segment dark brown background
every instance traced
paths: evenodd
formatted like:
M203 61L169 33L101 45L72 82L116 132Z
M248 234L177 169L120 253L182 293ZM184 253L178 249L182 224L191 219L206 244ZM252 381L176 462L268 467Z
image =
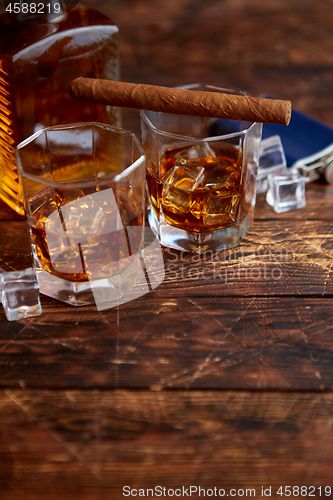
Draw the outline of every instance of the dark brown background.
M333 40L331 33L333 22L333 2L325 0L319 2L312 0L219 0L209 0L202 2L190 0L142 0L136 1L117 0L110 2L95 2L100 10L111 15L120 28L120 47L122 66L122 76L124 80L173 86L200 81L223 86L234 86L243 88L253 95L267 93L280 98L291 99L295 108L308 112L328 122L332 122L330 102L331 102L333 51Z
M172 272L173 255L165 249L166 279L156 290L119 308L97 313L94 307L76 309L42 296L43 314L31 320L8 323L0 311L0 500L70 499L91 500L123 499L122 487L145 488L161 485L170 488L193 485L205 488L255 488L259 499L262 487L272 487L272 498L284 498L276 494L279 486L332 486L333 446L333 329L332 216L333 188L317 183L307 186L307 208L278 216L259 195L254 223L241 248L225 253L217 269L229 273L228 282L216 276L216 264L213 260L194 262L190 255L177 256L178 276ZM267 94L291 100L295 108L333 125L332 83L333 79L333 1L281 0L138 0L92 1L88 2L114 18L120 29L120 51L123 80L173 86L201 81L217 85L241 87L253 95ZM14 270L30 263L25 221L2 204L0 208L0 266ZM126 112L125 124L139 134L138 112ZM281 272L281 279L271 279L275 271ZM198 279L189 270L201 272Z
M122 79L126 81L172 86L198 82L241 88L253 95L267 94L278 98L291 100L295 109L306 112L328 123L332 123L332 91L333 40L331 33L333 22L333 2L329 0L318 1L314 0L212 0L205 1L185 0L129 0L99 1L90 0L86 5L96 6L99 10L112 17L120 29L120 48Z

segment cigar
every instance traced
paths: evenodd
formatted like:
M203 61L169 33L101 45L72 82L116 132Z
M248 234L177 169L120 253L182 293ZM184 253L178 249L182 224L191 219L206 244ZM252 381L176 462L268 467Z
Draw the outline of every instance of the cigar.
M72 97L79 100L99 104L134 108L169 113L220 118L239 120L253 122L271 123L288 125L291 117L291 101L235 95L215 92L163 87L153 85L141 84L80 77L70 82L69 91Z

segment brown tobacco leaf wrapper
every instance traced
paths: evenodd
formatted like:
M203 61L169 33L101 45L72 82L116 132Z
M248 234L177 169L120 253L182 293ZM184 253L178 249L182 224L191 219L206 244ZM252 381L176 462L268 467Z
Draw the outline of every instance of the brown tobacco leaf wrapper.
M211 92L183 89L170 88L144 84L137 84L106 80L80 77L72 81L69 88L70 93L75 99L106 105L135 108L139 109L170 113L231 119L253 122L271 123L288 125L291 117L291 101L260 98L227 94L216 92Z

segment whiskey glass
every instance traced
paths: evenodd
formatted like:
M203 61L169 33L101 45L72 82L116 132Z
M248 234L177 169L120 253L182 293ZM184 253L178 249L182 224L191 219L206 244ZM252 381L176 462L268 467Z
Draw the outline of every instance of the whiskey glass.
M198 253L208 250L219 251L238 245L247 233L253 218L256 195L256 182L260 150L262 125L258 123L180 115L142 110L141 115L142 142L146 156L147 166L147 186L149 202L148 220L155 235L161 244L175 249ZM242 91L197 84L181 88L247 95Z
M76 306L95 303L99 310L130 300L131 291L142 275L141 253L144 241L145 197L145 156L140 142L132 133L116 127L90 122L48 127L37 132L19 144L16 149L16 156L24 194L25 210L29 228L34 265L41 293Z

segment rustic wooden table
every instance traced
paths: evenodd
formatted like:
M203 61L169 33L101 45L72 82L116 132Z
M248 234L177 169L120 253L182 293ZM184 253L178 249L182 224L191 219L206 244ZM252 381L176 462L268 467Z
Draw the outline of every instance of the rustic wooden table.
M0 491L2 500L96 500L106 500L137 496L153 497L150 489L157 487L154 498L176 496L202 498L204 488L206 495L248 497L266 498L302 497L333 497L327 487L333 488L333 328L333 225L332 221L333 187L318 183L307 185L307 204L305 209L278 215L266 203L262 194L258 196L254 222L242 246L209 259L164 249L166 277L162 284L150 293L120 307L101 312L92 307L74 308L42 296L43 315L29 320L8 323L0 310ZM290 98L296 108L333 125L333 52L331 30L333 19L333 1L251 0L176 0L88 2L113 16L120 28L123 80L172 85L201 81L244 88L254 96L264 92L280 98ZM29 247L25 221L2 203L0 207L0 267L19 269L30 264ZM138 133L137 113L128 114L128 125Z

